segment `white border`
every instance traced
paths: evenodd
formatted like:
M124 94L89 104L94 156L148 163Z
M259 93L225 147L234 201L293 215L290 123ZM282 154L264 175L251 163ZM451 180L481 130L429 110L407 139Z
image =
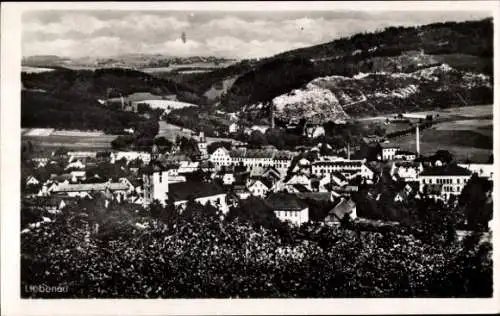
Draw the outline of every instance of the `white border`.
M433 2L429 1L387 2L243 2L181 2L173 3L115 2L37 3L2 3L1 16L1 130L1 196L1 289L2 315L109 315L113 314L134 315L178 314L183 315L206 314L378 314L401 313L417 314L430 313L494 313L500 311L499 292L495 287L493 299L310 299L184 300L180 299L158 300L20 300L19 273L19 200L20 118L20 84L21 28L20 12L27 9L76 10L108 9L115 10L180 10L203 11L266 11L279 10L284 11L321 10L384 11L491 11L494 18L495 34L499 34L497 24L500 8L497 1L449 1ZM499 284L498 279L498 236L494 233L494 284ZM499 158L500 129L494 128L494 151L498 162ZM494 105L494 123L498 123L499 111L499 95L495 92ZM495 203L494 226L498 232L498 207ZM498 42L500 36L495 36L494 51L497 58L499 49ZM495 61L495 79L499 77L499 67ZM499 183L499 173L495 173L495 183ZM495 91L499 91L498 79L495 82ZM494 194L496 199L499 192L495 185Z

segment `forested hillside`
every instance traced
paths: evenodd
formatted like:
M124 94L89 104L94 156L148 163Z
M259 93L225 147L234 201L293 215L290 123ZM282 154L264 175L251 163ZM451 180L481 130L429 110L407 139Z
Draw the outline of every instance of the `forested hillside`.
M454 22L433 24L420 27L390 27L379 33L359 34L317 46L286 52L263 61L252 70L239 77L222 101L222 106L231 111L259 102L268 102L280 95L304 86L315 78L335 75L349 77L362 73L408 73L445 64L461 73L483 74L490 77L493 73L493 26L492 19L458 23ZM480 92L485 95L485 102L491 102L493 94L491 89ZM395 78L385 82L390 86L399 79ZM471 102L482 102L472 97ZM443 96L444 102L451 97ZM379 109L374 109L372 113L377 113ZM467 94L475 92L462 91ZM412 101L420 102L419 98ZM457 100L450 100L453 104Z

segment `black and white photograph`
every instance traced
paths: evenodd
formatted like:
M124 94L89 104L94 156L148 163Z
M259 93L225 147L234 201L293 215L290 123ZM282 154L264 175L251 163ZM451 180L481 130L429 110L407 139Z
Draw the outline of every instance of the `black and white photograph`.
M10 149L19 160L1 168L3 173L19 168L19 177L2 177L2 184L17 194L1 195L19 202L14 207L2 208L2 218L17 217L12 238L20 247L15 256L19 278L14 285L22 302L49 302L64 299L282 299L492 299L494 295L493 265L494 180L498 171L494 164L494 41L494 19L499 3L483 1L464 11L464 2L422 2L404 7L353 1L346 4L271 3L229 3L210 6L210 2L173 5L164 3L107 6L103 3L77 7L23 6L19 14L19 43L18 68L11 91L20 102L1 105L18 108L19 119L3 118L19 128L19 134L2 133L2 139L16 138L18 146ZM10 27L2 22L2 33Z

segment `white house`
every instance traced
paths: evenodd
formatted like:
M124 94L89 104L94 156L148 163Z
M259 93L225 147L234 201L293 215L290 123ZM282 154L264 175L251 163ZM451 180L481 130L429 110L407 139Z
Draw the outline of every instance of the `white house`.
M265 197L270 190L271 190L272 186L268 181L257 179L253 180L249 180L247 184L247 187L250 192L253 196L260 197Z
M339 172L347 178L351 178L355 176L359 175L363 178L368 179L372 179L375 173L365 164L365 160L352 160L340 158L339 159L333 160L322 159L318 161L313 162L311 168L311 173L321 178L325 175L331 174L335 172Z
M412 152L400 150L399 150L395 152L394 159L397 160L412 161L416 159L416 154Z
M222 181L224 185L232 185L236 180L234 174L235 173L225 172L222 177Z
M425 192L430 190L433 191L433 195L437 196L440 190L440 197L446 200L452 195L459 196L471 176L471 172L464 168L454 165L447 165L445 166L437 166L424 169L420 174L418 179L421 192Z
M229 151L224 147L219 147L210 155L209 160L210 161L217 167L226 166L230 166L232 163L232 158Z
M85 165L86 166L80 159L75 160L77 161L73 161L69 163L68 164L65 168L65 170L70 169L85 169Z
M203 205L207 205L208 204L213 206L221 211L225 214L229 211L229 206L227 203L227 195L223 188L213 183L197 182L183 182L171 184L169 188L168 197L173 200L176 207L184 208L189 200L191 199Z
M385 161L390 160L394 160L396 153L400 149L399 146L393 144L387 143L380 143L381 153L381 159Z
M333 208L329 211L328 215L325 219L325 223L331 225L340 224L344 217L347 216L353 220L357 218L356 206L354 202L350 199L348 199L341 197L337 202Z
M40 184L40 181L33 176L28 176L26 180L26 185L36 185Z
M70 197L84 197L91 196L93 192L109 192L115 197L123 200L128 194L128 187L121 183L106 182L104 183L99 183L77 184L63 184L59 185L52 190L52 193L57 194L64 194Z
M140 160L147 164L151 161L151 154L147 152L127 151L118 151L120 152L111 153L111 163L115 163L117 161L124 159L128 162L139 159Z
M143 174L143 193L144 201L145 205L150 204L153 200L157 200L161 203L164 204L167 198L167 194L169 191L169 184L179 183L186 182L186 178L183 176L172 176L170 170L159 170L151 173Z
M239 127L237 123L234 122L230 124L228 128L228 132L231 133L236 133L238 131Z
M76 182L81 180L85 180L86 178L86 171L81 170L79 171L71 171L70 173L72 182Z
M300 199L295 195L282 192L273 193L266 199L266 203L272 208L277 218L282 221L291 223L291 224L299 226L309 221L309 209L307 205Z
M423 170L423 165L420 163L408 162L393 162L390 172L391 176L397 180L398 178L406 182L413 181L417 181L419 175Z
M472 174L476 174L480 177L488 178L489 180L493 180L494 174L494 165L492 164L458 164L459 167L465 168L469 170Z

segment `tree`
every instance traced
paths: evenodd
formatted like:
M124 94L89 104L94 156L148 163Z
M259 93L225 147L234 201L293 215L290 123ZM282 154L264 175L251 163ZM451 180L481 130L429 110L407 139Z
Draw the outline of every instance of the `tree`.
M129 135L120 135L111 142L111 144L112 148L116 150L119 149L123 149L127 148L133 143L135 139L133 136Z
M149 104L145 103L141 103L137 104L137 113L142 114L151 111L151 108Z
M219 142L214 142L207 145L207 149L208 153L209 154L213 153L215 150L221 147L226 148L224 149L231 150L232 148L232 142L218 141Z
M258 148L267 144L267 141L263 133L258 130L254 130L251 134L248 140L248 144L249 148Z
M278 224L277 223L278 220L273 211L262 199L252 196L247 199L243 200L237 207L232 207L227 215L226 220L228 221L232 221L236 219L239 221L248 223L255 227L275 228Z

